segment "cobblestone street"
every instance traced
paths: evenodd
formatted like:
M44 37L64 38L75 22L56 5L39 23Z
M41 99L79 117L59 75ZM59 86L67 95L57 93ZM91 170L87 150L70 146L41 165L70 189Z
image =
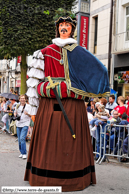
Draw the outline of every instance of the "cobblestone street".
M13 136L9 135L11 134L7 134L4 132L3 131L0 135L0 153L9 153L18 152L19 154L19 151L17 137ZM27 152L29 149L29 143L27 142L26 146L27 144Z

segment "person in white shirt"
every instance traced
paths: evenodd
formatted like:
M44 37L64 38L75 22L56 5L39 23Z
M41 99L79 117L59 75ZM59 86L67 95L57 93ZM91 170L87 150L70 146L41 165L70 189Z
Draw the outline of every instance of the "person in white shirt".
M19 116L20 118L21 119L17 119L16 125L17 129L17 133L19 146L19 151L22 153L19 155L19 159L20 158L26 159L27 158L26 143L26 137L31 118L31 113L30 115L31 110L30 105L26 103L25 95L21 95L19 99L20 103L16 109L14 115L14 116L18 118Z
M115 102L115 96L114 95L110 95L109 100L109 102L107 103L105 108L109 110L111 113L111 109L112 110L117 106L119 105Z

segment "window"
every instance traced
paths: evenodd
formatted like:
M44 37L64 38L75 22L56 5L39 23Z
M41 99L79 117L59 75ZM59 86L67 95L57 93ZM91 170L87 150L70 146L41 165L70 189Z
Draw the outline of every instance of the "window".
M94 41L94 54L98 53L97 52L97 38L98 24L98 17L93 18L95 19L95 28Z
M126 7L126 41L128 41L129 39L129 7Z

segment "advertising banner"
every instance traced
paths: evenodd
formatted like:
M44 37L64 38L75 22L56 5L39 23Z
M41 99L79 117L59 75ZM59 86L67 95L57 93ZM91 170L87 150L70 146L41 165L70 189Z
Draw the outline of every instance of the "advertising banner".
M88 45L88 35L89 21L89 17L85 16L81 16L81 21L80 36L80 46L81 46L87 49Z

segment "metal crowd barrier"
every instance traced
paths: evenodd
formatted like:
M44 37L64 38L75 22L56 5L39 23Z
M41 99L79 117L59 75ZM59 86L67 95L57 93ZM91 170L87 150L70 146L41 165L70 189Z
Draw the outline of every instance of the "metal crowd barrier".
M114 157L118 158L118 161L121 162L121 159L124 158L129 159L129 125L115 125L111 126L111 124L106 124L105 127L103 127L100 125L96 131L92 132L91 131L92 139L92 145L94 142L94 149L93 153L98 156L98 160L95 162L100 165L105 158L109 163L109 157ZM123 142L128 136L127 148L127 152L123 157L124 152L123 151ZM120 133L123 131L123 134ZM99 150L98 148L99 146Z
M129 125L115 125L111 126L110 124L107 124L105 128L105 141L104 141L106 146L105 146L106 148L104 156L109 157L107 156L113 157L117 157L119 162L121 162L121 159L124 158L129 159ZM127 153L124 153L123 147L123 143L124 141L128 136L127 147ZM108 138L106 137L109 136ZM115 130L112 130L113 129Z

